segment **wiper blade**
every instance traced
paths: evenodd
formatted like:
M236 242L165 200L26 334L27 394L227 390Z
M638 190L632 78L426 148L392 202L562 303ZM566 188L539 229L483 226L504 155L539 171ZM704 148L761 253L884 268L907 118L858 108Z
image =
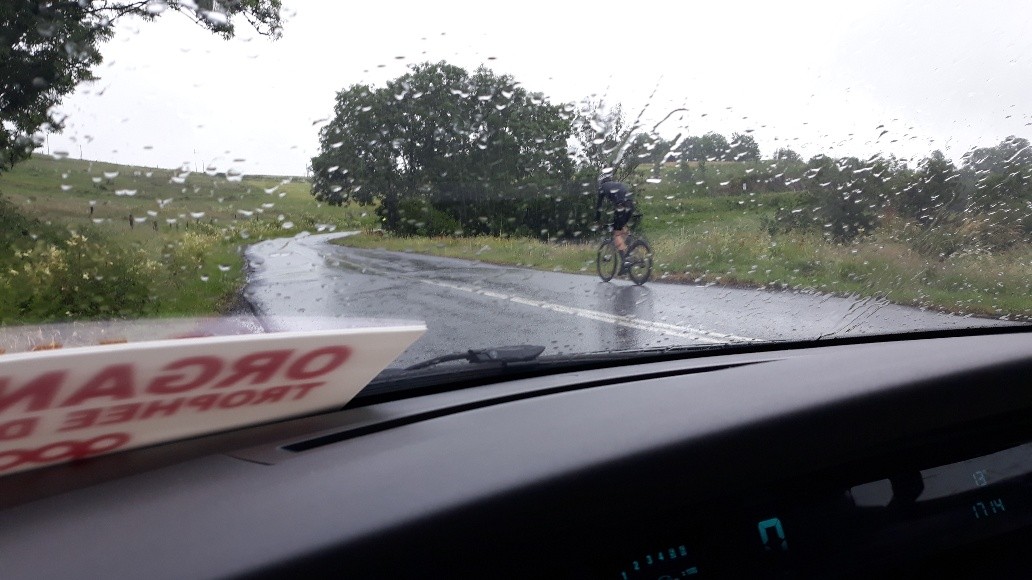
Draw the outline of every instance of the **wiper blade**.
M404 368L389 368L384 370L365 387L348 406L352 408L418 395L432 394L488 384L500 380L512 380L555 373L604 368L613 366L665 360L684 357L689 352L720 349L718 345L700 345L688 347L635 350L541 356L544 347L528 345L498 349L481 349L440 357L414 365L415 372ZM481 362L498 364L459 365L451 367L430 367L446 360L469 360L470 357ZM518 356L525 351L526 356Z
M529 362L540 356L546 347L533 345L516 345L482 349L471 349L464 353L455 353L434 358L407 367L403 370L417 370L431 367L446 362L461 360L466 360L472 363L500 363L504 364L520 362Z

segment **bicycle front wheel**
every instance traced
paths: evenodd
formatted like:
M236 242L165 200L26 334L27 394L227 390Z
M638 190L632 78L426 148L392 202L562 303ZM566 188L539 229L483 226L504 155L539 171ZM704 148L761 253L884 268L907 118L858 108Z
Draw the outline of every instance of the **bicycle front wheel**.
M628 266L628 275L635 284L642 285L648 281L652 273L653 257L653 253L651 248L645 240L636 240L629 246L625 260Z
M597 271L599 276L603 282L609 282L615 275L620 262L619 254L613 241L605 239L599 247L597 255Z

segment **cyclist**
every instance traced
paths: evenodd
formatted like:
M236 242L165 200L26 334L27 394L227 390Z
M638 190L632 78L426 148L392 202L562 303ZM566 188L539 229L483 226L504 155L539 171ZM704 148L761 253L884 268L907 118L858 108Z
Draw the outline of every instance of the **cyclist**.
M600 223L602 206L607 199L614 206L614 213L612 225L614 242L618 251L624 256L627 250L626 239L628 233L627 224L634 213L635 206L633 200L633 195L623 183L613 180L610 174L604 174L599 181L598 187L595 219L596 223Z

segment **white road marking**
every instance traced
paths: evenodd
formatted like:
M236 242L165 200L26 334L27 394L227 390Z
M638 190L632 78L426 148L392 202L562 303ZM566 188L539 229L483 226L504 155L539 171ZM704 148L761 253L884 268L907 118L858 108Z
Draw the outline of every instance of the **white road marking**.
M702 329L640 319L542 301L497 292L476 287L434 280L418 280L424 284L481 295L487 297L539 308L559 313L566 314L634 329L654 332L665 335L686 338L710 344L725 344L733 342L752 342L760 339L724 333L719 333Z
M419 282L430 285L480 295L491 298L539 308L559 313L571 315L633 329L654 332L659 334L689 339L708 344L726 344L736 342L757 342L761 339L725 333L720 333L703 329L645 320L603 312L574 307L506 294L477 287L448 282L422 279L420 277ZM384 275L393 275L374 267L352 263L338 258L338 261L345 262L369 272Z

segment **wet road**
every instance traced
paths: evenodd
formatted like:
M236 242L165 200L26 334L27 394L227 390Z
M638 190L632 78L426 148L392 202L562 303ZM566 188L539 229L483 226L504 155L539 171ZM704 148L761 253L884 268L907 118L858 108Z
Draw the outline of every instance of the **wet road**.
M889 304L875 299L855 300L819 294L657 283L636 286L622 278L606 284L594 276L548 272L412 254L348 248L326 243L340 233L272 240L256 244L246 251L252 274L244 294L270 331L321 327L356 318L424 321L429 331L391 366L403 366L444 354L472 348L518 344L546 345L546 354L793 339L986 325L996 321L955 316Z

